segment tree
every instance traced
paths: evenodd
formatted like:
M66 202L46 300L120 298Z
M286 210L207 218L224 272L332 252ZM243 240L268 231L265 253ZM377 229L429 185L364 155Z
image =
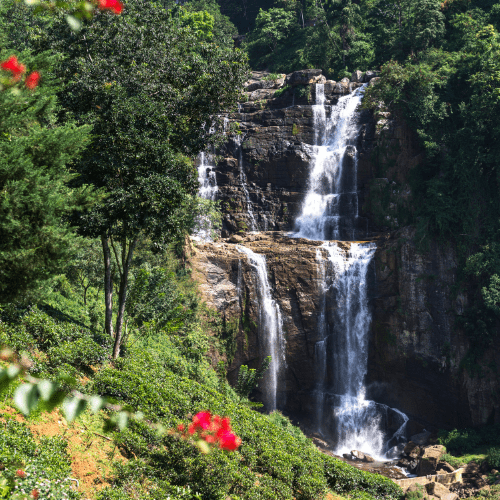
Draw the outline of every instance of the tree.
M75 238L74 230L62 219L77 209L83 210L93 199L92 189L82 183L79 187L68 188L68 183L78 175L68 167L90 142L88 125L78 126L69 121L62 125L57 121L58 104L56 96L57 84L49 75L58 59L44 54L34 57L25 52L20 57L28 68L36 68L44 76L41 84L36 90L0 91L0 302L9 302L36 288L39 283L55 274L61 268L69 254ZM0 54L0 60L5 60L13 52L2 50Z
M74 219L83 235L100 238L103 252L106 319L106 331L115 339L113 357L119 357L128 285L128 279L135 248L140 240L147 236L160 246L184 235L194 223L193 212L199 207L195 195L198 188L196 171L190 158L222 138L222 127L217 116L235 105L246 76L245 55L237 49L228 49L205 41L168 11L147 0L131 0L120 18L97 14L90 24L78 33L70 32L64 23L56 25L53 32L54 46L69 48L69 56L63 74L73 76L68 88L60 97L66 110L80 122L93 125L93 146L78 164L79 183L89 183L107 191L107 197L87 212L80 212ZM111 266L114 257L120 278L116 324L113 331L112 320L113 292ZM56 43L62 36L63 44Z

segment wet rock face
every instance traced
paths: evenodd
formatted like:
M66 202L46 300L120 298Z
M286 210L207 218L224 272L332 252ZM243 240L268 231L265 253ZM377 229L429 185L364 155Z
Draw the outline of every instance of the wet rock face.
M228 140L219 153L223 157L216 169L218 192L217 198L221 201L223 212L223 238L235 233L243 233L252 228L253 222L248 213L249 208L255 215L256 229L263 231L293 231L294 221L300 210L307 189L312 149L314 138L312 105L315 101L315 83L326 81L320 70L305 70L269 81L269 74L262 72L254 72L246 87L247 102L240 103L239 112L230 115L227 127ZM370 157L373 148L375 133L375 123L370 112L363 112L361 118L363 124L357 147L359 153L358 166L358 189L362 191L366 181L372 177ZM336 104L339 98L359 87L362 83L328 81L325 85L326 104ZM241 170L245 177L248 198L242 185ZM360 198L360 206L365 198L363 193Z
M376 277L376 289L373 305L373 318L369 360L370 397L389 405L397 407L410 416L419 420L427 427L464 427L498 421L500 414L499 403L493 395L500 389L498 373L494 367L500 364L500 353L491 349L482 363L485 377L472 377L459 365L470 347L467 338L456 321L467 306L468 298L464 295L453 290L456 282L457 261L454 248L433 241L427 253L418 251L414 229L407 227L379 241L375 259Z
M294 415L314 415L314 345L318 339L319 290L316 251L319 242L287 239L280 234L246 235L253 225L247 209L253 212L257 230L263 231L292 231L307 190L314 133L312 104L315 100L315 84L303 82L323 77L316 71L309 70L303 75L281 75L275 80L266 79L268 73L254 73L247 87L247 102L241 103L239 111L229 117L227 142L221 150L222 159L216 168L218 195L223 213L222 238L233 237L220 243L199 245L193 265L208 303L221 312L226 321L236 324L236 351L230 367L230 377L234 382L241 363L256 368L263 359L257 324L259 315L254 274L244 255L237 251L235 242L266 255L270 285L281 308L286 338L286 368L280 396L288 413ZM414 231L405 219L413 208L412 194L408 180L412 171L424 159L415 134L400 120L381 109L374 114L363 111L361 132L358 139L357 183L359 198L359 215L370 220L368 234L378 236L371 291L372 325L368 368L369 398L405 412L412 418L410 435L432 428L451 428L500 422L500 376L495 366L500 367L500 350L491 348L483 360L483 377L472 376L459 366L470 346L456 321L467 307L468 297L455 291L457 259L452 247L432 241L427 252L419 252ZM335 104L342 95L357 87L361 83L325 81L325 102ZM377 77L375 73L363 76L363 81ZM245 179L248 196L242 186L242 172ZM242 282L238 288L239 267Z
M227 240L216 243L198 244L191 259L195 277L200 284L200 289L208 305L217 309L227 321L237 321L234 337L236 348L229 366L229 380L235 383L239 366L245 364L252 368L259 367L263 357L262 339L259 333L259 305L256 275L245 254L237 250L240 244L266 257L268 278L273 290L273 298L279 305L283 320L283 331L286 341L286 367L279 383L278 406L289 414L297 416L314 415L313 391L315 387L314 347L318 339L317 319L318 315L320 278L316 262L316 250L323 242L288 238L278 233L261 233L246 236L236 245ZM254 395L256 400L263 401L258 388Z

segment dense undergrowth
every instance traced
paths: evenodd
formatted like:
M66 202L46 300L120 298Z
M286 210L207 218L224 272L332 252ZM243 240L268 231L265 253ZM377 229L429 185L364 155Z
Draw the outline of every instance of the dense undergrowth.
M61 379L69 387L75 387L84 392L100 394L145 414L143 422L133 422L125 431L112 433L114 441L128 460L113 463L111 486L95 494L98 499L154 498L251 499L320 499L329 491L357 498L399 498L402 490L389 479L357 470L331 457L321 454L309 440L280 413L266 415L251 409L213 369L207 356L210 345L207 335L195 326L201 319L193 317L174 333L160 328L130 336L124 357L113 362L109 360L111 344L107 338L81 325L55 318L36 307L22 310L11 307L4 309L0 326L0 341L32 359L32 371L34 375ZM1 460L7 462L6 451L13 451L21 467L38 477L44 477L49 455L53 461L48 478L52 482L64 480L70 476L63 438L43 439L36 443L24 424L8 421L0 426ZM233 430L242 438L243 443L238 451L230 453L217 449L206 455L188 442L169 434L160 436L151 424L160 423L169 428L187 420L190 414L208 409L217 414L230 416ZM77 498L77 493L57 493L54 498ZM103 425L107 413L101 412ZM61 483L69 491L68 481ZM32 453L31 448L38 450L39 455Z

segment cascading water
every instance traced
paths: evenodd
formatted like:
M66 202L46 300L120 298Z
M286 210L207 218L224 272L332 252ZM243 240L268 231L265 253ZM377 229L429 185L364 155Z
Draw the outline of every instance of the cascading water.
M200 197L214 201L215 200L218 189L215 172L215 166L208 163L206 163L207 159L207 155L203 151L200 155L200 162L198 168L198 180L200 184L199 193Z
M215 171L215 166L210 164L210 162L207 163L209 156L202 152L199 157L198 176L198 180L200 185L198 195L202 198L215 201L218 189ZM195 239L203 241L211 241L212 226L210 220L206 217L200 217L198 221L198 228L194 235Z
M354 240L358 215L357 176L357 153L355 145L359 133L358 115L355 111L362 99L364 87L357 89L354 93L341 97L336 106L325 106L324 85L318 84L316 88L316 103L313 107L314 135L315 143L313 150L308 190L302 208L302 212L295 222L297 236L319 240Z
M368 361L368 339L371 317L368 301L368 284L369 270L376 248L375 243L339 243L331 240L351 241L363 236L358 224L357 157L356 143L359 133L359 116L356 110L361 101L364 87L340 98L336 106L325 106L324 85L317 84L316 89L316 104L313 108L315 140L308 188L300 216L296 220L296 236L327 241L316 251L320 288L320 310L318 320L318 341L315 346L316 388L314 393L316 428L320 434L334 441L336 454L348 453L352 450L360 450L382 460L389 448L405 437L404 429L408 418L399 411L366 399L365 381Z
M254 252L246 247L238 246L238 250L247 255L248 260L255 271L258 285L257 290L259 305L259 339L261 339L263 348L262 357L272 356L271 364L264 376L264 404L267 411L272 411L282 404L278 390L280 376L285 364L285 345L282 329L282 316L278 304L272 299L271 290L267 274L267 269L265 256Z
M234 140L238 147L239 155L238 159L239 173L240 183L243 191L245 195L247 212L249 217L250 226L250 230L254 232L257 228L257 225L253 211L249 193L247 185L247 179L244 171L243 158L243 145L244 135L236 135Z

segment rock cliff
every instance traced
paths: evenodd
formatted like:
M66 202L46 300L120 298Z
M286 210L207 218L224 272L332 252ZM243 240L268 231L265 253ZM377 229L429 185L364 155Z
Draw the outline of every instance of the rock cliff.
M216 168L218 191L224 214L222 240L215 243L198 243L192 258L193 268L207 303L221 312L225 320L233 325L235 349L229 368L230 377L234 382L239 365L258 366L263 357L258 325L258 304L255 273L237 246L242 245L266 257L268 273L274 297L281 309L286 340L286 368L280 384L280 408L290 415L301 417L312 414L314 381L314 346L317 340L319 305L318 271L316 252L321 242L288 238L285 232L292 229L306 191L314 136L312 106L316 83L324 83L326 100L335 104L340 96L360 85L357 81L329 82L315 69L270 80L265 73L254 73L247 87L247 99L229 119L230 138L220 152L222 159ZM483 376L472 376L460 365L470 346L456 321L467 305L467 296L455 292L457 261L453 247L431 242L428 251L420 251L414 228L408 225L412 211L412 196L408 180L411 171L424 158L416 136L403 122L381 110L376 113L361 111L362 126L357 145L359 156L357 168L360 214L369 220L367 237L377 241L377 250L370 273L370 304L373 314L368 373L370 398L401 410L412 418L410 434L425 428L468 426L500 421L500 351L488 352L483 361ZM259 230L259 234L249 234L248 230Z
M244 234L247 230L278 231L292 230L307 188L312 147L314 143L313 112L311 104L315 102L315 85L306 82L324 82L326 103L335 104L341 96L352 91L363 84L358 82L350 82L346 79L339 83L326 80L319 70L309 70L302 72L296 72L273 81L265 80L267 73L254 73L247 87L247 101L240 104L238 113L230 114L228 128L231 132L229 139L219 153L223 158L217 166L216 173L218 196L223 208L223 220L222 237L235 233ZM374 145L375 123L370 112L364 111L361 118L363 125L358 140L358 186L362 192L373 175L370 158ZM255 214L253 219L249 212Z

